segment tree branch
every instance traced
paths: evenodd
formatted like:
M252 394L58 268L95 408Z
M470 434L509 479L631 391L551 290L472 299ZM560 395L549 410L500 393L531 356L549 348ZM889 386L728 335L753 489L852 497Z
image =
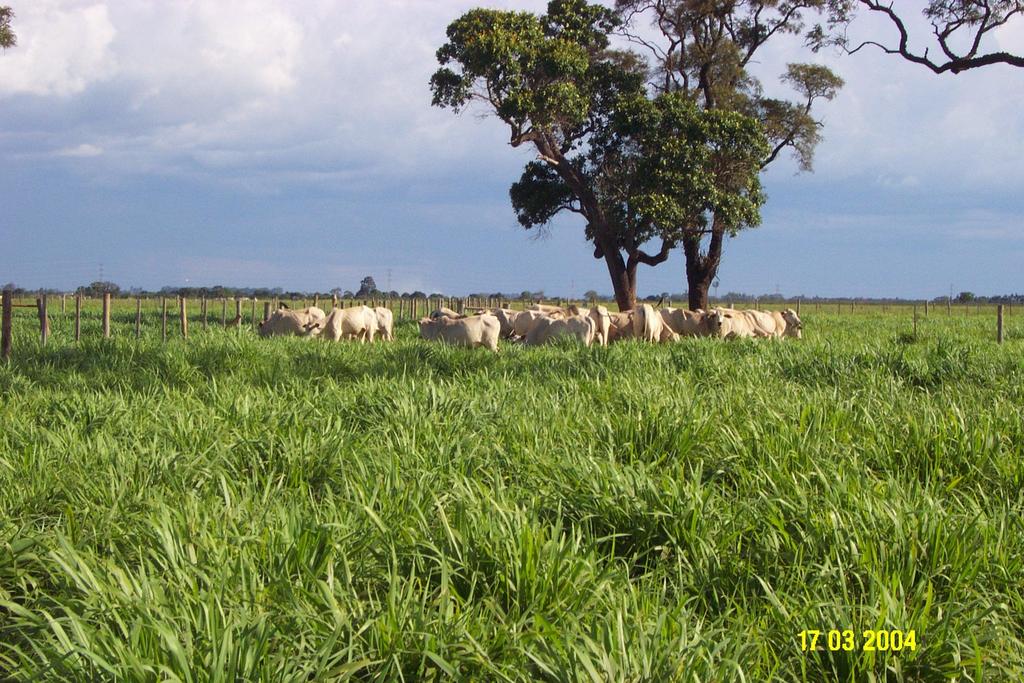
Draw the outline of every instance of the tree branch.
M634 253L629 256L632 261L635 257L636 262L651 266L655 266L667 260L671 250L675 242L663 239L661 248L658 253L654 255L650 255L637 248Z
M888 47L874 41L864 41L852 50L846 49L847 54L853 54L869 44L878 47L888 54L897 54L908 61L924 66L937 74L948 72L955 74L971 69L996 64L1005 64L1017 67L1024 67L1024 57L1003 51L993 52L977 56L982 35L1006 23L1011 16L1024 13L1024 3L1018 3L1003 16L994 19L988 0L982 0L984 14L979 20L973 21L967 16L947 16L947 20L941 29L939 23L932 21L933 30L940 47L947 59L941 63L930 59L927 48L922 56L914 53L908 48L909 34L901 17L892 9L892 5L884 5L876 0L857 0L865 7L886 16L900 34L898 47ZM972 24L978 25L967 54L959 55L948 46L949 37L959 29Z

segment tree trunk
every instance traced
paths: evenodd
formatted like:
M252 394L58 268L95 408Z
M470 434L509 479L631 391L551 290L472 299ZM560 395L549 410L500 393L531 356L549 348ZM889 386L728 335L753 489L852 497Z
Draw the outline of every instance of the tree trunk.
M628 269L621 255L617 249L603 250L606 263L610 275L617 304L620 311L631 310L635 307L636 295L636 268Z
M724 231L713 226L711 239L706 253L702 254L700 249L702 234L688 235L683 240L684 253L686 257L686 272L688 288L688 302L690 310L702 309L707 310L709 306L708 297L708 290L715 278L720 262Z

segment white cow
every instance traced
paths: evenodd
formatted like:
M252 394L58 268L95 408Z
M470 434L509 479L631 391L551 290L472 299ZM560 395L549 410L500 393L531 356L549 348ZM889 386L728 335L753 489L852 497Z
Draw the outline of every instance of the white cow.
M607 308L601 305L598 305L591 308L581 307L571 304L568 310L572 315L588 317L594 321L595 325L595 331L594 342L604 346L608 346L610 330L612 323L612 317Z
M391 341L394 339L393 332L393 313L390 309L383 307L374 307L374 311L377 321L376 333L380 336L383 341Z
M776 320L775 336L779 337L786 336L793 337L798 339L802 338L802 322L794 309L786 309L782 311L775 311L771 312L772 317Z
M519 313L516 317L513 323L513 331L516 336L525 338L538 323L540 321L544 320L561 319L561 314L553 317L541 312L532 310L527 310Z
M499 320L500 328L500 334L501 338L511 338L515 333L515 322L521 312L515 311L511 309L505 309L499 308L492 313Z
M500 324L496 316L485 314L468 318L454 319L443 317L436 319L424 318L419 321L420 335L423 339L472 348L482 346L496 352L500 333Z
M346 308L336 308L322 321L312 322L306 326L306 335L318 337L333 341L344 339L357 339L362 342L372 342L378 327L378 321L377 314L369 307L363 305Z
M802 338L802 323L794 310L788 309L781 311L738 310L730 309L722 309L727 321L729 332L727 336L734 337L772 337L779 338L785 336Z
M325 313L317 307L308 307L308 308L292 310L286 309L280 309L272 313L270 317L259 325L259 335L265 337L274 336L303 335L306 330L306 325L325 319Z
M650 304L643 304L636 310L633 320L634 335L642 340L654 343L673 340L678 337L670 328L666 329L661 317Z
M566 309L560 306L537 304L532 304L528 310L544 313L550 316L556 317L560 316L564 317L569 313Z
M595 323L595 340L602 346L607 346L609 341L610 328L611 324L611 316L607 308L601 305L598 305L590 309L589 316Z
M705 336L717 336L717 328L713 319L708 312L702 310L690 311L685 309L663 308L658 311L665 325L678 335L694 337Z
M608 337L609 342L617 341L634 337L634 330L633 326L634 312L631 310L610 313Z
M560 337L574 337L582 342L586 346L590 346L594 339L596 332L596 322L588 316L575 316L564 319L545 318L538 321L525 338L526 345L542 345L551 342Z
M718 308L716 310L721 317L721 324L718 336L731 339L736 338L764 338L776 336L775 331L777 325L776 320L771 313L759 311Z
M442 318L459 319L466 317L458 313L453 310L446 307L442 307L430 313L430 319L438 319Z

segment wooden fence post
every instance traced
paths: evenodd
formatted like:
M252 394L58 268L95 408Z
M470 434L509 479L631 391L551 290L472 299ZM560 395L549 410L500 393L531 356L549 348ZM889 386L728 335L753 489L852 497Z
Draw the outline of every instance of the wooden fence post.
M12 289L6 289L3 291L2 312L2 321L0 321L0 358L7 360L10 356L12 341L12 331L13 293Z
M62 294L61 297L61 313L64 314L66 313L66 294Z
M179 304L180 326L182 337L187 340L188 337L188 327L187 304L186 297L182 296Z
M142 298L137 296L136 316L135 321L135 336L138 340L141 336L141 318Z
M1002 344L1004 339L1004 307L1002 303L997 306L997 343Z
M241 315L241 300L239 297L235 297L235 319L239 321L239 325L240 327Z
M167 308L166 297L161 297L162 317L162 324L161 329L162 337L162 341L166 343L167 337Z
M269 318L271 314L271 302L267 301L264 302L264 306L263 321L266 322Z
M253 326L256 327L258 326L258 322L256 316L256 308L257 300L254 296L251 303L251 317Z
M80 341L81 323L80 325L81 315L82 296L80 293L75 295L75 308L74 331L74 341L76 342Z
M208 301L205 295L204 295L201 302L202 316L202 327L205 332L208 328Z
M47 342L49 334L49 327L47 317L47 295L42 293L41 297L37 298L37 307L40 326L41 343L44 347Z
M796 304L796 312L798 316L799 316L801 308L801 300L802 299L798 298Z
M102 302L102 330L103 338L110 338L110 314L111 296L110 292L104 292Z
M227 320L226 316L227 306L227 301L226 297L222 297L222 310L221 321L222 327L226 327Z
M925 300L924 305L924 315L927 317L929 313L929 302Z

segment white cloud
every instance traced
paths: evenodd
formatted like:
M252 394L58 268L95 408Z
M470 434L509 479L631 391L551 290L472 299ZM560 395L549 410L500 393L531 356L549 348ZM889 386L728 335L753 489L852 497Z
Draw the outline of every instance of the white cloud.
M64 97L80 93L93 83L109 78L117 70L117 61L110 47L117 33L104 4L63 3L52 0L38 0L34 3L16 7L15 29L18 39L18 47L6 51L0 58L0 95L23 93L46 96L53 95Z
M54 156L63 157L95 157L103 154L103 148L90 144L85 143L72 147L67 147L60 149L53 153Z
M347 187L358 179L428 176L433 173L511 173L529 152L509 150L502 125L469 113L458 117L431 107L427 83L448 23L479 0L368 0L288 2L277 0L219 0L215 2L139 2L135 0L40 0L19 10L15 23L21 45L0 57L0 96L10 100L26 94L64 98L51 107L62 116L49 122L26 117L19 148L74 149L83 138L103 149L103 165L89 170L115 179L125 173L193 173L257 191L273 189L274 184L313 183ZM818 181L843 182L858 178L908 190L947 182L952 172L963 186L1014 183L1024 157L1024 89L1006 86L1017 73L1001 66L944 78L869 48L850 58L831 54L810 55L796 40L773 42L755 67L773 95L786 92L775 80L788 61L826 61L848 81L836 100L817 109L825 124L814 175ZM795 168L782 160L769 188L806 179L790 177ZM1024 21L997 32L999 44L1017 39ZM545 1L485 3L540 11ZM858 29L868 32L886 27L867 15Z

